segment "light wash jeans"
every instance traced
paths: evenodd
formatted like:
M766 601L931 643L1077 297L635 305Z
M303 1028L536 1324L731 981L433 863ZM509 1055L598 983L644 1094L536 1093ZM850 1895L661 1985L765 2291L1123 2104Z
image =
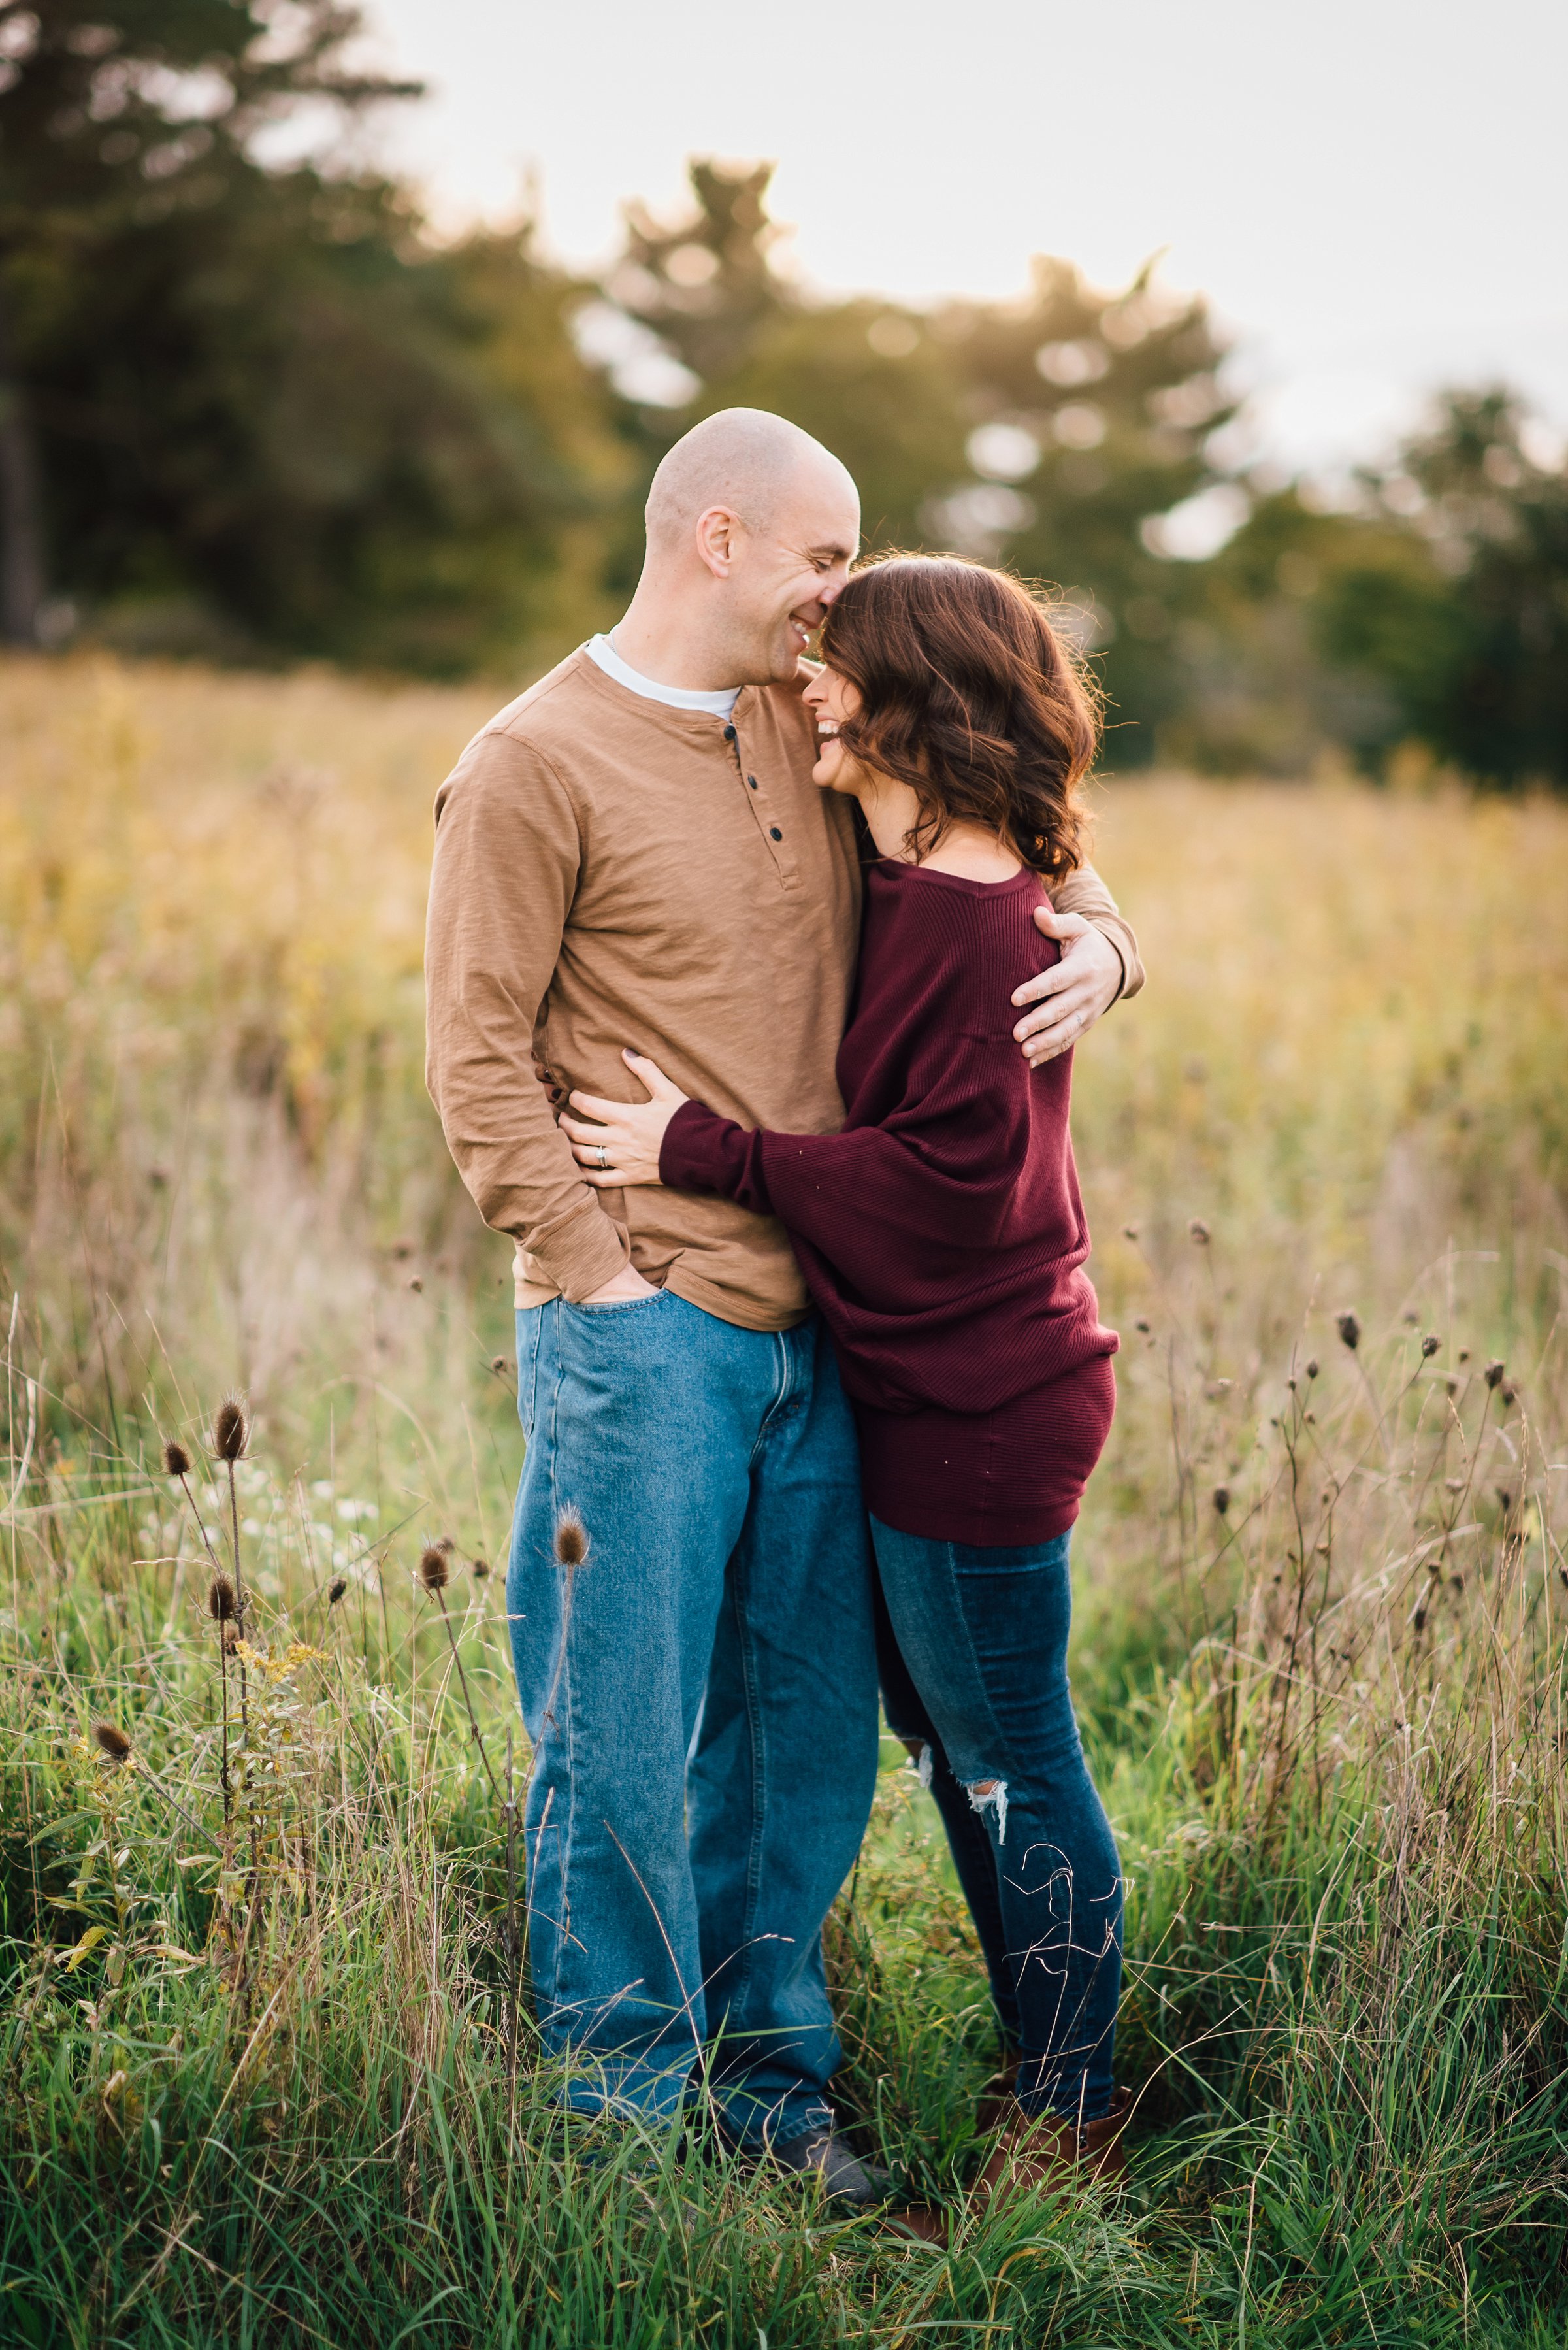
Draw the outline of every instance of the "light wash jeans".
M748 1332L665 1292L628 1303L587 1308L557 1301L517 1314L520 1414L527 1440L506 1590L523 1715L537 1752L525 1814L531 1959L537 2016L547 2048L577 2060L567 2098L575 2108L674 2116L703 2052L726 2133L738 2146L781 2143L831 2118L822 2093L840 2057L826 1994L820 1928L860 1846L875 1784L877 1739L871 1567L856 1436L826 1334L815 1318L783 1335ZM565 1511L577 1512L587 1533L587 1563L572 1571L556 1564L556 1532Z
M1072 2116L1081 2125L1104 2116L1112 2102L1114 2039L1120 1986L1123 1882L1114 1837L1084 1759L1065 1668L1071 1609L1067 1534L1040 1546L969 1545L909 1535L870 1520L886 1617L878 1634L884 1708L894 1733L923 1747L922 1767L941 1814L988 1965L995 2005L1009 2050L1021 2057L1017 2096L1027 2111Z

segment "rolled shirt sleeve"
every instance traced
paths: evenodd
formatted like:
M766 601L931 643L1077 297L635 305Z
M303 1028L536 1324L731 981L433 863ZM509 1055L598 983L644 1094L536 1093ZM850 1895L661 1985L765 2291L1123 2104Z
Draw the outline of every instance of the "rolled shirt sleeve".
M1062 883L1051 885L1050 893L1056 912L1079 914L1104 933L1116 949L1122 962L1124 978L1117 1000L1136 995L1145 983L1145 972L1133 929L1120 914L1116 902L1094 867L1086 864L1075 869Z

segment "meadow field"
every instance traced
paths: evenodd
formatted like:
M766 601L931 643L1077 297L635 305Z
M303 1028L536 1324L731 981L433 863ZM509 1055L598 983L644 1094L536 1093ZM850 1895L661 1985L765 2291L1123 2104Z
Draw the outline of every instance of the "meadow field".
M720 2159L700 2114L686 2137L565 2145L529 2022L515 1823L529 1758L514 1713L500 1585L521 1441L514 1410L509 1247L476 1223L423 1092L420 961L432 792L492 693L20 657L0 666L0 1314L5 1315L0 1686L0 2340L33 2345L410 2345L983 2350L1558 2345L1568 2323L1568 805L1444 789L1111 780L1096 858L1139 931L1151 980L1080 1053L1075 1126L1104 1314L1122 1333L1119 1419L1075 1541L1078 1709L1131 1881L1118 2071L1139 2093L1128 2189L971 2210L972 2101L995 2056L981 1967L927 1797L890 1742L871 1835L827 1935L847 2063L837 2087L853 2134L952 2214L946 2247L914 2244ZM249 1598L243 1641L211 1612L237 1574Z

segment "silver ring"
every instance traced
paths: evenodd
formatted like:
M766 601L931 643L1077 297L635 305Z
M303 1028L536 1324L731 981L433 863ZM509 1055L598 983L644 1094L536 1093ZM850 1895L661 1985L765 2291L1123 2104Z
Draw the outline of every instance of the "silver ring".
M598 1165L601 1170L607 1170L610 1164L607 1149L604 1146L598 1146Z

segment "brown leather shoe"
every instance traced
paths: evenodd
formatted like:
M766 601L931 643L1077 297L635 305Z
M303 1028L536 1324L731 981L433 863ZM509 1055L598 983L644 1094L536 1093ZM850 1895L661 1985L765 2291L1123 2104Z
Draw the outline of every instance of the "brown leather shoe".
M976 2114L976 2136L989 2137L1002 2126L1008 2115L1017 2085L1020 2059L1014 2053L987 2083L977 2102Z
M1000 2192L1059 2189L1075 2176L1092 2178L1102 2186L1116 2187L1124 2181L1127 2167L1124 2135L1132 2103L1129 2090L1116 2089L1108 2114L1079 2129L1070 2118L1046 2115L1033 2118L1015 2104L981 2176L980 2189L988 2199Z

